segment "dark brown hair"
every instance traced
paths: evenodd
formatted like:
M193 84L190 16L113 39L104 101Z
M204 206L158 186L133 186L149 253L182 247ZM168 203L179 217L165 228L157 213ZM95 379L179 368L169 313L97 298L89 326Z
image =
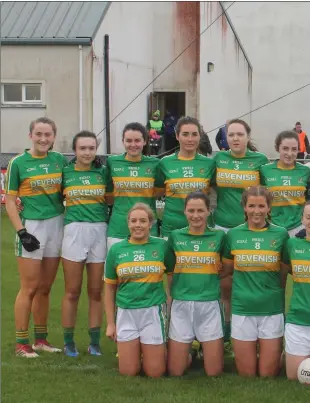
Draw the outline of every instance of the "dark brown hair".
M264 197L266 201L269 208L271 208L272 204L272 200L273 198L272 194L266 187L262 186L253 186L248 188L243 192L241 202L241 203L244 209L245 208L249 197L252 196L258 197L260 196ZM272 219L271 218L270 213L268 213L268 220ZM245 213L245 219L247 222L248 218L247 215Z
M236 124L241 124L244 128L249 138L247 146L247 148L251 151L257 152L258 150L250 138L251 133L251 129L250 127L244 120L240 119L233 119L231 120L230 120L227 127L227 132L230 125L235 123Z
M74 151L76 150L77 140L80 138L91 138L95 139L96 144L96 148L98 147L98 143L97 136L92 132L84 130L85 131L81 131L74 136L72 143L72 150Z
M142 154L145 155L149 155L149 136L147 130L145 126L138 122L133 122L126 124L123 130L122 135L122 140L124 140L125 134L127 131L131 130L140 132L142 135L143 139L146 143L147 144L143 147Z
M200 191L196 191L188 194L185 200L185 205L184 207L185 209L187 205L190 200L196 200L198 199L203 200L209 211L210 207L210 198L204 193Z
M56 137L57 132L57 128L55 123L53 120L46 117L39 117L31 122L29 128L29 132L32 133L36 124L38 123L49 124L52 128L54 134Z
M177 135L179 135L181 131L183 125L189 124L193 124L197 126L199 134L201 135L202 133L202 128L197 118L187 116L185 117L181 117L178 121L176 125L176 131Z
M299 144L299 140L298 135L295 131L287 130L288 131L283 131L279 133L276 137L275 142L275 148L277 152L279 152L279 148L283 140L288 139L294 139L297 141L297 145Z

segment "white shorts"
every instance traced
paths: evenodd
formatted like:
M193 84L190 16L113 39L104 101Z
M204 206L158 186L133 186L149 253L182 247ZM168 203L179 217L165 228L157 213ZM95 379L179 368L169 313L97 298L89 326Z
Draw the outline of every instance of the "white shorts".
M192 343L196 339L200 342L206 342L219 339L223 337L223 321L221 313L220 306L218 301L208 301L204 302L198 301L187 301L173 300L171 308L169 331L169 338L178 342L187 343Z
M116 330L117 332L117 342L128 342L140 338L140 342L143 344L159 345L166 342L166 329L167 325L166 312L166 304L164 304L146 308L128 309L117 308Z
M226 234L231 228L224 227L217 225L215 225L214 228L220 230L224 231Z
M106 254L106 238L107 224L103 222L96 223L82 222L74 222L69 224L65 225L63 242L62 245L62 258L76 262L95 263L100 263L105 262Z
M294 325L296 324L287 323L285 327L285 349L286 353L293 355L300 356L310 356L310 326Z
M122 241L124 239L122 238L123 239L118 238L108 237L107 240L107 253L113 245Z
M61 215L49 219L41 220L23 220L23 223L28 232L33 235L39 240L40 244L40 248L32 252L27 252L22 245L20 238L16 234L15 251L16 256L26 258L36 259L41 260L46 257L46 258L50 257L51 258L60 257L61 253L61 247L63 238L64 224L64 218L62 213Z
M243 341L256 341L259 339L274 339L282 337L284 333L284 315L280 314L268 316L247 316L237 315L233 314L231 322L231 338Z
M297 227L288 231L289 235L291 238L295 237L295 236L300 230L304 229L304 225L301 225Z

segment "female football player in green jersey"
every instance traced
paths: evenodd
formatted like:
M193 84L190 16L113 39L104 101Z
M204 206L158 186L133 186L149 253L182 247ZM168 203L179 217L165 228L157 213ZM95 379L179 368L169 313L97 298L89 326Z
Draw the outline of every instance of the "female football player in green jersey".
M60 352L61 350L51 345L47 340L47 325L49 306L49 294L58 269L63 233L63 213L64 209L61 192L62 170L67 163L66 158L59 153L50 150L54 143L56 135L56 124L51 120L45 117L37 119L31 123L29 137L32 142L32 147L10 161L7 172L6 189L6 208L10 219L17 233L16 240L16 252L20 281L20 289L15 302L16 350L16 355L29 358L38 357L37 351ZM35 341L31 348L28 331L31 311L33 315ZM16 202L19 196L23 209L18 210Z
M220 288L219 271L221 264L221 255L225 234L222 230L211 229L207 227L207 220L210 214L210 201L207 195L201 192L192 192L185 198L185 215L189 225L182 229L172 231L168 241L168 250L166 258L166 266L174 275L168 277L172 302L170 318L168 350L168 369L171 376L182 376L188 366L189 348L196 337L203 349L204 367L207 375L212 376L219 375L223 369L223 357L224 353L223 336L223 323L219 301L220 295Z
M281 226L287 229L289 233L292 237L302 229L302 225L300 219L305 201L306 191L310 181L310 168L296 161L298 152L298 146L299 142L297 133L292 131L283 131L276 137L275 144L276 151L279 152L279 160L272 162L261 167L261 184L266 185L273 195L273 199L271 213L271 219L274 224Z
M104 296L107 324L106 335L117 343L120 373L132 376L139 375L141 368L141 353L142 355L142 366L147 376L156 377L162 376L166 369L166 355L165 351L166 333L166 294L163 282L163 277L166 269L164 262L167 246L166 241L160 238L149 236L154 219L153 211L149 206L143 203L138 203L131 208L128 214L128 224L130 235L127 239L113 245L108 252L105 269L105 287Z
M133 205L138 202L142 202L150 206L154 213L156 212L155 185L155 180L156 168L159 162L156 158L143 155L147 150L148 138L148 134L145 127L139 123L130 123L125 126L123 132L122 139L125 150L124 154L110 156L107 161L107 203L113 206L112 214L110 218L108 230L108 250L114 244L126 238L129 234L127 222L127 216L128 212ZM152 235L158 236L157 220L154 219L152 230Z
M262 165L269 162L266 156L258 152L251 142L251 129L247 123L240 119L235 119L230 121L227 127L227 139L230 150L218 152L214 158L216 164L215 187L217 198L217 204L214 215L215 228L221 229L226 232L231 228L236 227L244 222L244 214L241 203L242 194L244 190L250 186L255 186L260 184L260 179L259 170ZM225 320L225 342L229 342L230 338L231 298L231 287L232 279L228 277L221 281L222 298Z
M176 137L179 142L180 150L172 155L162 158L158 166L158 170L156 183L156 187L160 188L164 188L165 200L164 212L162 222L161 234L166 240L173 229L179 229L187 226L187 222L184 212L184 202L187 195L194 191L200 190L204 193L208 194L210 190L210 182L215 170L215 165L214 160L202 155L197 152L199 146L202 130L198 120L191 117L184 117L178 120L176 127Z
M305 206L303 212L302 223L305 229L301 231L288 241L286 251L287 258L286 262L290 267L293 280L293 291L288 312L286 316L285 334L286 368L287 377L292 380L297 379L297 371L300 364L303 360L310 357L310 202L308 201Z
M83 272L85 264L87 271L87 284L89 307L88 314L90 342L88 350L89 354L97 356L101 355L100 346L100 331L102 323L102 282L104 263L106 255L107 207L105 200L105 168L96 156L98 145L96 135L88 131L82 131L75 135L72 147L76 157L76 161L63 169L63 194L65 198L66 206L64 220L65 226L62 247L62 257L65 285L65 293L62 304L62 322L64 329L64 352L66 356L75 357L79 354L74 341L74 330L76 322L78 304L83 281Z
M238 373L243 376L255 376L257 372L261 376L275 376L279 374L284 327L285 289L284 285L286 270L282 263L285 244L289 237L286 230L269 222L269 217L272 200L272 195L267 189L261 186L248 188L242 195L242 203L246 217L246 222L232 229L227 233L223 255L224 271L226 275L233 275L232 298L232 341ZM257 345L259 345L259 357L257 357Z

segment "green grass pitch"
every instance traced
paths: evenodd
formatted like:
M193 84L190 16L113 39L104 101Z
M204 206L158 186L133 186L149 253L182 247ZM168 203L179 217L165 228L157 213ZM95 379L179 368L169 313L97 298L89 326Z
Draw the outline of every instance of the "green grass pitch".
M114 354L116 346L103 335L102 339L103 357L88 357L87 352L88 339L87 326L87 302L85 288L80 302L78 321L76 329L76 340L80 353L79 358L68 358L63 355L42 354L41 358L30 360L14 357L14 339L15 335L13 311L15 297L18 290L19 283L13 247L14 232L6 215L2 213L2 360L2 402L7 403L88 403L141 403L194 403L198 402L223 403L231 402L242 403L310 403L310 387L303 386L296 382L288 382L283 374L275 380L257 379L243 379L236 375L232 359L226 359L225 372L220 378L208 379L204 374L200 361L182 378L174 379L167 377L158 380L148 379L144 377L129 378L118 375L117 360ZM64 292L62 268L60 266L57 278L52 290L49 329L49 341L58 346L62 346L63 340L60 319L61 300ZM290 280L287 293L290 294ZM30 337L32 341L32 323Z

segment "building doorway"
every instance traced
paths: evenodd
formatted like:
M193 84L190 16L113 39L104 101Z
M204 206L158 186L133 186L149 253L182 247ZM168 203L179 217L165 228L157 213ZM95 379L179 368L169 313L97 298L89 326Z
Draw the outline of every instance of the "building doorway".
M149 97L148 108L148 119L151 119L153 111L159 110L161 118L166 124L167 122L164 137L164 148L166 152L174 148L178 145L175 135L174 127L178 119L186 114L186 93L183 91L179 91L175 92L171 91L157 91L151 93ZM168 112L172 116L172 120L167 116Z

